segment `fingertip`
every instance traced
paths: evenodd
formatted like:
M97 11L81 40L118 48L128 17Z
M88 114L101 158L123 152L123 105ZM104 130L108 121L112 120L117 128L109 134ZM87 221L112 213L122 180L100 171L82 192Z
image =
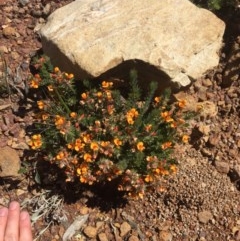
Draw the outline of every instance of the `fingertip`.
M22 211L20 214L20 220L23 221L29 221L30 223L30 217L28 212L26 211Z
M32 241L32 234L31 227L30 216L28 212L26 211L22 211L20 214L20 241Z
M9 206L9 210L12 211L13 211L20 208L20 206L18 202L17 201L14 201L10 202Z
M1 209L0 207L0 217L3 217L7 216L8 212L8 209L6 207L2 207Z

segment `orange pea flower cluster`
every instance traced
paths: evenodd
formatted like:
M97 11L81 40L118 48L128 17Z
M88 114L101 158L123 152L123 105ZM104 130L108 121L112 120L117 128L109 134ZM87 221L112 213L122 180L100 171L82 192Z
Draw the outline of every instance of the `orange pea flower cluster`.
M35 74L33 78L30 80L30 85L29 83L30 88L34 88L35 89L39 88L39 85L42 80L39 74Z
M42 138L40 134L36 134L32 136L30 141L28 142L30 143L28 143L31 148L31 149L35 150L40 148L42 145Z
M37 124L38 132L42 134L33 135L29 144L32 149L40 149L49 154L48 158L51 163L56 163L60 168L64 168L66 176L66 181L73 181L77 178L80 183L91 185L99 182L106 183L114 180L118 181L118 190L126 192L132 197L143 198L145 192L159 183L160 179L177 171L174 161L170 158L176 142L180 140L184 143L189 142L189 136L182 133L186 133L180 129L185 120L183 114L185 112L186 100L179 100L170 107L168 94L154 97L154 92L149 91L149 96L142 98L138 88L134 88L134 83L130 83L129 93L123 93L115 88L114 83L105 79L97 88L94 83L86 83L86 89L79 90L77 82L72 73L61 72L58 67L42 68L39 74L33 76L30 82L30 87L35 89L41 87L44 91L44 95L40 95L37 102L38 112L35 116ZM39 69L47 63L47 57L36 62L35 68Z
M133 125L134 123L134 119L136 119L137 118L139 114L137 110L134 108L131 109L127 112L126 117L128 124Z

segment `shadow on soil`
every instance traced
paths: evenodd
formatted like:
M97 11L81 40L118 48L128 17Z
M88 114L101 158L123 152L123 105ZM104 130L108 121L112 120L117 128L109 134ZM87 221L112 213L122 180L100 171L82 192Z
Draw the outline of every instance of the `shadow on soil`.
M35 161L35 166L30 168L28 171L28 175L32 175L31 180L35 180L29 187L30 192L34 190L40 191L42 189L51 191L51 195L58 195L64 197L64 202L68 204L73 204L77 202L83 203L91 208L99 208L101 211L106 212L110 211L112 209L123 207L127 204L127 200L124 193L117 190L118 183L119 179L114 181L105 183L99 183L91 186L84 184L80 183L80 181L76 180L73 182L65 182L66 176L64 170L59 168L56 164L52 164L42 158L37 157L37 161ZM31 151L25 154L30 156L32 155Z

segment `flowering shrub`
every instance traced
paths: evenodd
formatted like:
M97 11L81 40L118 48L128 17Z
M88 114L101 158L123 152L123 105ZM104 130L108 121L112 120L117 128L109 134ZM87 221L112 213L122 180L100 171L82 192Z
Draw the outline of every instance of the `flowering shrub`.
M91 82L84 81L85 89L80 92L75 85L73 74L61 72L58 67L53 68L47 57L43 57L34 61L34 65L38 73L34 75L30 81L30 87L34 89L41 89L44 98L37 100L36 125L36 132L29 143L32 149L47 153L47 159L53 163L57 163L60 168L64 168L66 176L66 181L74 181L77 177L80 182L91 185L98 182L108 182L119 179L118 191L126 191L129 195L141 197L148 189L157 185L162 177L177 172L176 162L171 157L174 145L178 141L188 142L188 135L183 135L181 127L185 124L183 110L187 102L183 100L169 105L170 92L168 90L161 96L155 96L157 84L151 82L148 95L142 99L141 91L138 87L136 73L132 72L129 94L124 99L119 90L115 89L113 83L109 81L103 81L99 87L91 86Z

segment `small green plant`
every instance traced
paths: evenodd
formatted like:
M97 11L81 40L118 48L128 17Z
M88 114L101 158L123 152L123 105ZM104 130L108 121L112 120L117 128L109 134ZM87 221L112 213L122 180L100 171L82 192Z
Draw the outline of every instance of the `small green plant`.
M183 134L181 127L186 124L184 110L186 103L184 99L170 105L170 92L168 88L161 96L155 96L157 84L151 83L146 97L142 98L141 91L138 85L136 72L132 70L131 75L130 89L128 95L124 98L111 81L104 81L98 86L92 86L91 81L84 81L85 89L79 92L76 87L73 74L61 72L58 67L53 68L48 58L45 56L34 60L34 65L38 72L30 81L30 87L34 89L41 89L43 94L37 102L36 121L36 131L29 143L32 149L46 154L46 159L53 163L57 163L60 168L64 168L66 176L66 181L73 181L77 178L82 183L91 185L99 182L104 183L119 180L118 190L125 191L132 196L142 197L148 188L156 187L159 183L161 178L177 171L176 162L171 156L175 143L179 141L188 142L188 136Z
M237 0L191 0L193 3L201 7L203 7L213 11L216 11L225 8L237 8Z

